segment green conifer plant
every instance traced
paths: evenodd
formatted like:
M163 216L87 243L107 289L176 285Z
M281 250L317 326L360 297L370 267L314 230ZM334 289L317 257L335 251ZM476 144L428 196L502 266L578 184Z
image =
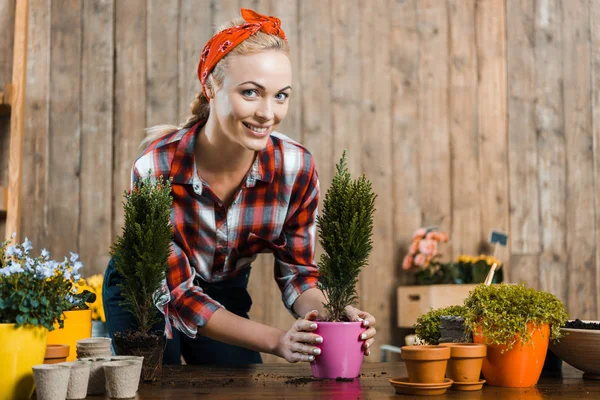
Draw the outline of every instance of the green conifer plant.
M345 308L358 302L356 287L361 270L368 264L368 259L372 249L372 236L376 194L372 190L372 184L364 174L357 179L352 179L346 164L346 151L344 151L340 160L336 167L336 172L331 185L326 194L321 215L317 217L317 224L319 231L319 241L324 251L318 263L320 274L318 286L323 293L326 299L324 306L329 313L331 322L347 321L345 314Z
M153 179L151 172L148 177L135 183L131 191L125 192L123 204L125 220L121 236L117 238L111 249L111 254L113 258L116 271L124 277L123 282L119 285L124 301L120 304L133 315L139 333L149 333L153 325L161 320L153 301L153 295L160 287L162 282L165 278L168 265L167 261L171 251L172 228L170 222L170 215L172 203L170 192L170 181L164 180L161 175L158 180Z

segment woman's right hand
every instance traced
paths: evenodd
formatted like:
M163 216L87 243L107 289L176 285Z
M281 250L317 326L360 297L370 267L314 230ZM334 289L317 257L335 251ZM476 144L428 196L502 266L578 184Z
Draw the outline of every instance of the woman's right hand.
M313 345L317 343L322 343L323 340L321 336L312 333L317 327L316 323L314 322L318 315L318 311L314 310L306 314L305 318L296 320L291 329L280 338L276 354L291 363L295 363L301 361L313 361L321 352L319 348Z

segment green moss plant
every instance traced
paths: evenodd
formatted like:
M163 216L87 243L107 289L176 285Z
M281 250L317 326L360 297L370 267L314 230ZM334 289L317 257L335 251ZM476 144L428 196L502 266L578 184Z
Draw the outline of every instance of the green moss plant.
M568 315L564 304L552 294L525 287L525 284L515 285L500 284L491 286L481 285L476 287L465 300L466 312L464 316L466 327L475 333L481 326L482 334L486 339L486 344L505 345L507 351L515 345L519 337L523 343L529 342L532 336L526 326L530 322L536 326L540 326L547 323L550 325L550 340L558 340L561 336L560 328L567 321Z
M466 307L460 305L451 306L437 309L432 309L418 318L415 327L415 332L419 339L430 345L435 345L439 344L441 334L440 331L441 317L446 316L465 317L467 311Z
M319 231L319 240L324 250L318 263L320 274L318 286L325 296L326 300L324 306L329 313L331 322L345 321L345 306L357 304L358 299L356 288L360 271L368 262L369 255L372 250L372 238L374 207L376 196L373 192L371 182L363 175L357 179L353 180L346 166L346 151L344 151L341 160L336 166L336 173L324 200L322 214L316 218Z

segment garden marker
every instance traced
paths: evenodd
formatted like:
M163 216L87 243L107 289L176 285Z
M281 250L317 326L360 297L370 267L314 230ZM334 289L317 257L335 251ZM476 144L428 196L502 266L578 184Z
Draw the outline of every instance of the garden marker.
M506 248L508 241L508 235L505 233L497 231L492 231L490 235L489 243L493 245L494 250L493 251L493 255L494 259L498 259L497 254L498 245ZM494 262L484 282L484 284L489 286L493 279L496 270L500 266L495 262Z

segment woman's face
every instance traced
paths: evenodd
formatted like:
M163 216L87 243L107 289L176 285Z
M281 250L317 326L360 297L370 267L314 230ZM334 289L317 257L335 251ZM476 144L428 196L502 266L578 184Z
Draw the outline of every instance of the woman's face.
M269 136L277 127L287 114L291 90L291 64L288 56L278 51L266 51L248 55L239 55L231 54L228 58L228 64L224 80L221 86L216 88L215 97L211 101L211 113L215 113L220 130L230 140L249 150L256 151L262 150L266 146Z

